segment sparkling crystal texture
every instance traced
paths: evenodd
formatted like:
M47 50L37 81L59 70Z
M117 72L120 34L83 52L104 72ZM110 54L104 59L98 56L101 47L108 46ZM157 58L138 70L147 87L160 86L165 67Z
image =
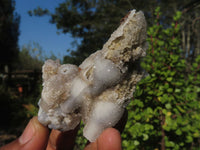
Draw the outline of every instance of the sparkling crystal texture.
M146 23L144 15L141 11L137 12L133 9L126 18L124 18L119 27L113 33L107 42L103 46L102 50L97 51L84 60L80 66L69 64L60 65L59 61L47 60L43 66L42 70L43 74L43 88L39 105L38 120L44 125L54 129L65 131L73 129L80 123L81 118L85 125L83 132L84 136L91 142L95 141L105 128L114 126L119 121L123 114L125 108L131 99L137 83L144 76L144 72L140 67L140 59L146 55L147 44L146 39Z

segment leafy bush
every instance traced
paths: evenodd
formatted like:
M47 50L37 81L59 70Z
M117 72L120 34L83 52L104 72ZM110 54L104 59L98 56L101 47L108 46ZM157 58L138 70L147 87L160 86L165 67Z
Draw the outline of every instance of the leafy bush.
M83 137L83 129L84 125L82 121L80 124L80 128L77 134L77 137L76 138L74 150L83 150L87 143L87 139Z
M149 45L148 54L142 63L142 67L148 72L148 76L141 81L137 86L136 91L134 94L134 99L129 106L129 116L125 131L122 136L123 140L123 148L128 150L137 149L175 149L187 149L199 146L198 140L200 139L200 128L199 124L200 120L200 103L198 95L200 88L199 86L200 76L199 72L200 68L200 56L198 56L189 73L186 72L186 64L185 59L181 58L180 39L179 33L180 31L180 25L177 23L181 16L181 12L177 12L173 19L175 20L171 25L166 28L158 21L161 15L159 6L155 12L156 19L154 25L148 28L148 39Z
M0 109L1 121L0 128L3 132L4 130L8 133L19 135L17 134L21 133L21 129L19 129L24 122L26 118L26 114L25 110L22 105L22 103L19 98L11 88L4 85L0 85Z

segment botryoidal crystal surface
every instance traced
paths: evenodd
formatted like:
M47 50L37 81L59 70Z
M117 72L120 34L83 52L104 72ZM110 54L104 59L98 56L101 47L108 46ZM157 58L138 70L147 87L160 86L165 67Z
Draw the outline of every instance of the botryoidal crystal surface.
M95 141L105 128L114 126L119 121L123 114L125 108L131 99L137 83L143 77L144 72L140 67L140 58L145 56L147 47L146 38L146 23L144 15L141 11L137 12L133 9L123 20L118 28L112 34L108 41L104 44L102 49L97 51L84 60L80 66L69 64L60 65L59 61L47 60L42 68L43 88L39 105L38 119L42 124L51 128L63 131L74 129L80 122L82 120L85 125L83 131L83 135L91 142Z

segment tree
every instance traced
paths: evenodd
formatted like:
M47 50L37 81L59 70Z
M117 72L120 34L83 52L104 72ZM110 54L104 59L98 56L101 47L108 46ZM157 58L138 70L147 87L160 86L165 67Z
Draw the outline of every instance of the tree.
M98 1L90 0L67 0L61 3L55 10L55 13L51 13L45 9L39 7L32 12L31 11L28 13L40 16L46 14L51 15L51 20L50 22L55 24L60 31L64 33L71 33L73 37L82 39L80 46L79 44L76 50L71 50L71 55L64 58L65 63L73 62L74 63L79 64L90 54L97 50L102 48L102 46L109 37L114 30L120 23L120 19L127 14L128 11L132 9L140 10L144 11L147 21L149 26L153 24L152 16L153 12L157 6L160 6L163 13L161 20L165 20L165 22L172 22L173 18L173 14L178 10L181 10L187 12L185 8L190 8L190 13L183 13L182 23L186 25L190 25L189 30L183 26L182 31L183 35L182 41L184 41L187 37L189 44L185 44L183 43L183 48L186 45L189 50L184 49L184 55L188 55L187 52L193 52L195 56L192 56L195 58L196 54L198 54L198 49L193 49L194 45L200 44L200 41L197 34L189 34L192 32L198 33L198 19L197 19L200 14L199 9L199 3L195 0L194 0L188 4L188 0L180 0L176 1L168 0L156 0L148 1L142 0L138 1L134 0L102 0ZM192 12L191 6L196 9ZM193 32L192 26L192 22L195 30ZM191 15L193 16L194 13L196 17L190 17ZM198 38L190 38L194 36ZM168 24L164 25L168 27ZM190 40L192 39L198 39L196 40Z
M200 27L200 1L198 0L194 0L192 1L183 7L182 11L183 13L182 18L185 18L181 20L182 27L182 31L181 29L182 37L182 42L183 54L186 59L188 63L194 62L195 58L200 54L200 36L199 34L200 30L199 25Z
M7 65L9 68L10 69L12 65L13 62L17 60L18 52L19 52L18 45L19 27L20 18L18 14L14 12L15 8L15 4L14 0L0 0L0 23L0 47L1 51L0 60L0 65L1 69L0 70L3 70L5 65Z
M41 71L42 66L44 62L42 51L42 49L38 43L32 43L34 44L29 43L28 45L24 45L20 51L18 57L19 55L18 59L18 63L17 61L15 68L18 70L36 70Z
M156 1L149 1L151 2L143 0L139 3L135 3L136 1L132 2L125 0L117 0L113 1L109 0L105 1L105 0L96 1L92 0L87 1L83 0L78 0L74 1L68 0L60 4L56 9L55 13L51 14L51 23L55 23L57 27L61 32L66 33L68 32L72 34L73 37L81 39L81 43L76 50L72 50L71 55L64 57L65 63L69 61L74 62L79 65L87 56L97 50L102 48L103 45L109 37L111 33L115 30L120 23L120 19L128 13L133 7L139 10L144 6L153 6L151 5L147 5ZM39 8L38 13L34 9L34 14L36 15L43 14ZM134 6L131 4L134 3ZM44 12L45 14L45 9Z
M46 56L44 52L42 47L36 42L32 42L25 45L23 45L18 55L18 61L14 64L16 70L34 70L41 71L43 65L45 60L47 59L51 59L56 60L57 58L54 54L53 52L48 53L48 56ZM27 63L24 63L25 62Z

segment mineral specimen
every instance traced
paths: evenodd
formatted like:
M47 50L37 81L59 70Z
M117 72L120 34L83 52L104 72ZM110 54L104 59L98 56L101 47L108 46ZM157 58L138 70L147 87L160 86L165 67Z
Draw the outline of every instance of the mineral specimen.
M113 33L108 41L104 45L102 49L92 54L78 67L74 65L68 64L61 65L59 61L47 60L43 66L42 70L43 74L43 88L39 105L38 120L44 125L54 129L65 131L73 129L80 123L81 118L85 125L83 132L84 136L91 142L95 141L104 129L115 125L120 119L123 114L125 108L131 99L137 83L143 77L144 72L140 67L140 58L145 56L147 47L146 38L146 24L144 15L141 11L137 12L133 9L126 18L124 18L117 30Z

